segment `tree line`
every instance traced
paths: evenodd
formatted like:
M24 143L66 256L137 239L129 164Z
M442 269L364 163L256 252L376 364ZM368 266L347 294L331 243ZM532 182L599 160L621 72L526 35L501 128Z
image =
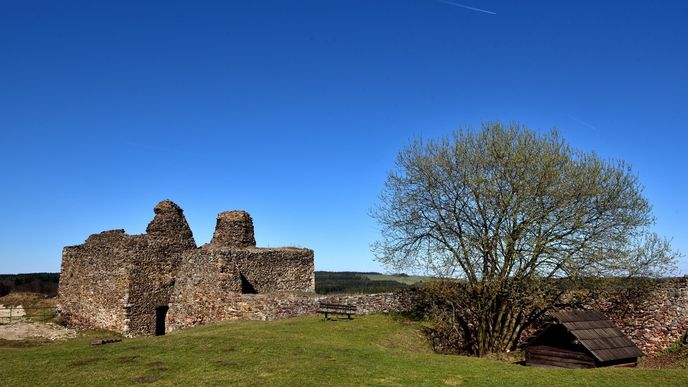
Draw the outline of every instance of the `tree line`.
M59 280L59 273L29 273L27 274L0 275L0 297L1 297L13 292L24 292L37 293L52 297L56 296Z

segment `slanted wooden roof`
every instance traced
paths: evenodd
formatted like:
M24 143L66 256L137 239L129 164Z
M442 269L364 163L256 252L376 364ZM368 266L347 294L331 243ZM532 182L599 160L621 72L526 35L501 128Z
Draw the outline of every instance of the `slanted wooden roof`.
M599 312L590 310L573 310L571 311L561 311L553 312L552 316L568 329L589 352L600 362L606 362L638 357L644 355L628 337L621 332L612 322Z

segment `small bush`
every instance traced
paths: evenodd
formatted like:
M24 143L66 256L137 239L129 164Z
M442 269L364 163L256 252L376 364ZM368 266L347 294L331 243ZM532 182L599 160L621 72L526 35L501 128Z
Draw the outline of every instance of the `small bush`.
M435 352L446 354L472 354L475 350L475 344L471 334L471 328L474 324L474 317L468 312L469 310L466 306L465 294L463 290L464 286L461 282L453 281L438 281L425 284L417 288L411 303L410 316L417 319L425 319L431 323L430 327L425 329L425 334L430 341Z

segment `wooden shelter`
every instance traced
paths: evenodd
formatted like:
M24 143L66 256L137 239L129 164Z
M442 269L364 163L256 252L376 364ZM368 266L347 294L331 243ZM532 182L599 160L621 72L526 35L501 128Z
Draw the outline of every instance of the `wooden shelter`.
M556 320L547 325L527 343L525 351L527 365L551 367L578 368L588 368L614 366L636 366L638 357L644 355L628 337L623 334L612 322L599 312L590 310L554 311L551 316Z

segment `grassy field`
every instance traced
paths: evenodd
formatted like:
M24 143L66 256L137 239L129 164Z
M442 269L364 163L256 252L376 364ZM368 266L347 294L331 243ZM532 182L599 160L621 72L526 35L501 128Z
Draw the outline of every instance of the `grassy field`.
M405 275L393 274L381 274L377 273L373 274L367 274L366 272L365 276L369 279L373 281L382 281L386 280L399 282L406 285L412 285L420 283L435 281L438 279L426 276Z
M337 272L315 271L315 289L317 294L333 294L376 293L391 292L408 286L408 284L398 281L394 278L387 278L387 276L376 273L346 272ZM373 281L367 276L372 275L377 278Z
M436 280L431 277L415 276L411 276L404 274L386 274L366 272L337 272L315 271L316 292L320 294L353 293L375 293L390 292L413 285L421 283Z
M80 338L58 343L50 343L30 346L26 343L0 342L0 364L2 371L2 384L9 386L32 385L127 385L141 383L153 383L163 385L364 385L522 385L657 386L661 385L674 386L688 385L688 372L683 369L610 369L576 370L531 368L494 360L434 354L420 333L418 325L382 315L360 317L353 320L325 321L315 316L269 322L231 321L171 333L165 336L125 339L121 342L93 347L89 341L107 334L90 332Z

